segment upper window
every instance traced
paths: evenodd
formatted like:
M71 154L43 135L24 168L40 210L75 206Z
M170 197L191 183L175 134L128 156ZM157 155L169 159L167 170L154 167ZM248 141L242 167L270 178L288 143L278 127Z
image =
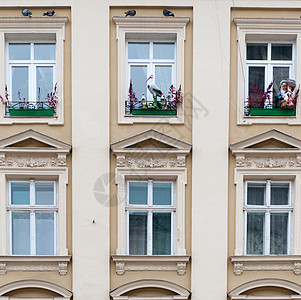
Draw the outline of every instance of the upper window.
M10 98L14 105L21 102L20 100L27 102L45 102L47 95L53 92L56 81L56 43L33 43L35 42L27 43L16 43L10 42L8 45L8 78Z
M184 93L184 46L186 25L189 21L189 17L176 17L172 19L160 18L144 17L132 19L127 18L113 17L113 21L116 23L117 31L116 31L118 43L118 119L119 123L130 124L138 122L145 123L184 123L184 101L183 97Z
M174 190L172 182L158 182L150 180L148 181L132 181L128 182L128 203L126 207L126 210L128 222L128 254L133 255L173 255L173 231L174 215L175 211L173 191Z
M14 255L56 255L56 224L58 208L56 198L56 182L52 181L37 181L31 180L29 181L9 181L9 203L7 209L9 215L10 239L10 252Z
M285 255L290 253L290 232L291 214L293 210L291 200L291 182L272 181L268 180L264 182L247 181L245 184L245 200L244 211L246 228L245 229L245 240L246 254L257 255Z

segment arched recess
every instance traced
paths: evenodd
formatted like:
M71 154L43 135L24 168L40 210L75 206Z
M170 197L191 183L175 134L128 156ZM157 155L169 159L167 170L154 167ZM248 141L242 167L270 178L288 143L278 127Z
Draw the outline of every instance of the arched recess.
M273 300L291 299L301 299L301 286L295 283L286 280L278 279L260 279L245 283L239 286L228 293L229 298L234 300L251 299L258 300L262 300L267 299L267 297L258 295L256 296L246 295L245 293L251 290L262 288L280 288L285 290L289 292L287 296L279 295L279 299L277 296L273 296Z
M68 290L56 284L44 281L36 280L20 280L22 281L18 281L7 284L0 287L0 299L4 298L6 293L20 289L29 288L36 288L43 289L54 292L55 293L59 295L63 299L71 299L72 293Z
M129 292L140 289L147 288L153 288L166 290L174 293L174 296L170 296L170 295L166 297L162 296L158 297L152 297L149 299L158 299L162 300L167 299L188 299L191 293L186 289L174 283L166 281L160 280L141 280L125 284L114 290L110 294L113 300L128 300L135 299L140 300L140 298L135 296L134 298L125 294ZM149 300L145 296L141 299Z

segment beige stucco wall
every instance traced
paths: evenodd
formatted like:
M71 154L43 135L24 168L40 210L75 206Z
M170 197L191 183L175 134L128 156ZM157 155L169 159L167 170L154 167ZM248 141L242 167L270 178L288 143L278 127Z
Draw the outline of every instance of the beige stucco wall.
M42 16L45 11L52 9L56 12L55 16L68 17L69 21L66 25L66 36L64 48L64 108L65 112L64 125L56 126L50 126L46 124L24 124L0 125L0 139L5 138L13 134L21 132L30 128L65 142L71 143L72 139L71 132L71 54L71 9L64 7L30 7L26 7L31 10L34 16ZM7 272L5 276L0 276L0 286L16 281L30 279L42 280L54 283L64 287L69 290L72 290L72 270L71 263L69 263L67 276L62 276L57 272ZM67 164L69 171L67 190L67 210L67 246L70 256L72 253L72 233L71 210L72 209L71 198L72 183L71 179L71 153L67 157ZM20 17L22 8L18 7L1 7L0 12L0 16L15 16ZM26 297L27 293L18 292L18 296L22 296Z
M232 8L231 20L229 20L231 27L231 40L230 83L230 144L234 143L263 132L273 128L277 129L298 138L301 138L300 126L294 126L271 124L256 124L245 126L236 124L237 116L237 85L238 51L236 37L236 26L232 21L234 17L259 17L282 18L299 18L301 13L301 9L292 9L280 8L276 9L266 8L267 9L261 8L256 9L252 8ZM228 262L228 291L242 284L252 280L264 278L279 278L291 281L300 284L300 277L295 275L293 271L244 271L242 275L236 276L233 271L233 266L231 262ZM234 177L235 159L229 152L229 197L228 208L229 212L228 219L228 255L230 256L234 254L235 239L235 205L236 197L235 192ZM278 293L275 289L274 294ZM297 79L298 83L301 79ZM281 5L283 6L284 1Z
M181 125L153 124L118 125L117 78L117 50L116 29L115 25L112 21L112 16L123 16L125 11L129 9L126 7L111 7L110 14L110 121L110 143L126 138L151 128L167 134L178 139L191 143L192 137L192 127L191 118L192 112L191 97L185 98L185 93L192 91L192 52L193 38L192 36L193 12L191 8L183 7L173 7L172 10L176 16L186 17L190 17L190 21L187 25L185 48L185 82L184 101L185 123ZM186 275L180 276L174 271L141 271L127 272L122 276L117 275L115 269L115 265L111 260L111 282L110 289L112 290L126 283L142 279L160 279L176 283L190 291L191 285L191 277L190 266L188 263ZM185 216L186 224L185 238L187 254L191 254L191 171L192 167L191 162L191 153L187 158L186 163L187 171L187 182L185 194L186 206ZM111 243L110 241L111 254L115 254L117 246L117 206L111 205L110 223L111 229ZM156 7L130 7L137 11L137 15L142 16L162 16L162 8ZM110 178L111 188L111 198L114 203L116 200L116 187L114 179L114 175L116 164L115 156L111 155L110 160L111 180Z

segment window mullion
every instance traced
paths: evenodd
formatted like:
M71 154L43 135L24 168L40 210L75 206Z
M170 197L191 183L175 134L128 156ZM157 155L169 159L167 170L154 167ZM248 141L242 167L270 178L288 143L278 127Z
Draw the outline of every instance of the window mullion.
M264 253L265 255L269 255L270 253L270 211L267 211L265 214L265 238Z
M153 214L152 210L148 210L147 229L147 253L148 255L152 255L153 232L152 231L152 218ZM150 180L148 182L148 206L151 207L153 206L153 182L154 181Z
M35 213L36 212L32 211L30 213L30 254L32 255L36 255L36 238L35 234L36 230L35 221Z

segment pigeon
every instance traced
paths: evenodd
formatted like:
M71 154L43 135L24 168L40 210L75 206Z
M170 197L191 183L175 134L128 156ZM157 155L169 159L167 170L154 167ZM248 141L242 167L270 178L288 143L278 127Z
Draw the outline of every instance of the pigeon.
M54 10L50 10L46 12L42 15L45 16L45 15L48 16L52 16L56 13L55 12Z
M136 10L127 10L129 11L125 12L125 17L130 16L135 16L136 14Z
M169 17L171 16L174 17L174 13L173 13L170 11L166 9L163 10L163 15Z
M23 9L22 11L22 15L25 16L31 17L32 13L32 12L27 9Z

